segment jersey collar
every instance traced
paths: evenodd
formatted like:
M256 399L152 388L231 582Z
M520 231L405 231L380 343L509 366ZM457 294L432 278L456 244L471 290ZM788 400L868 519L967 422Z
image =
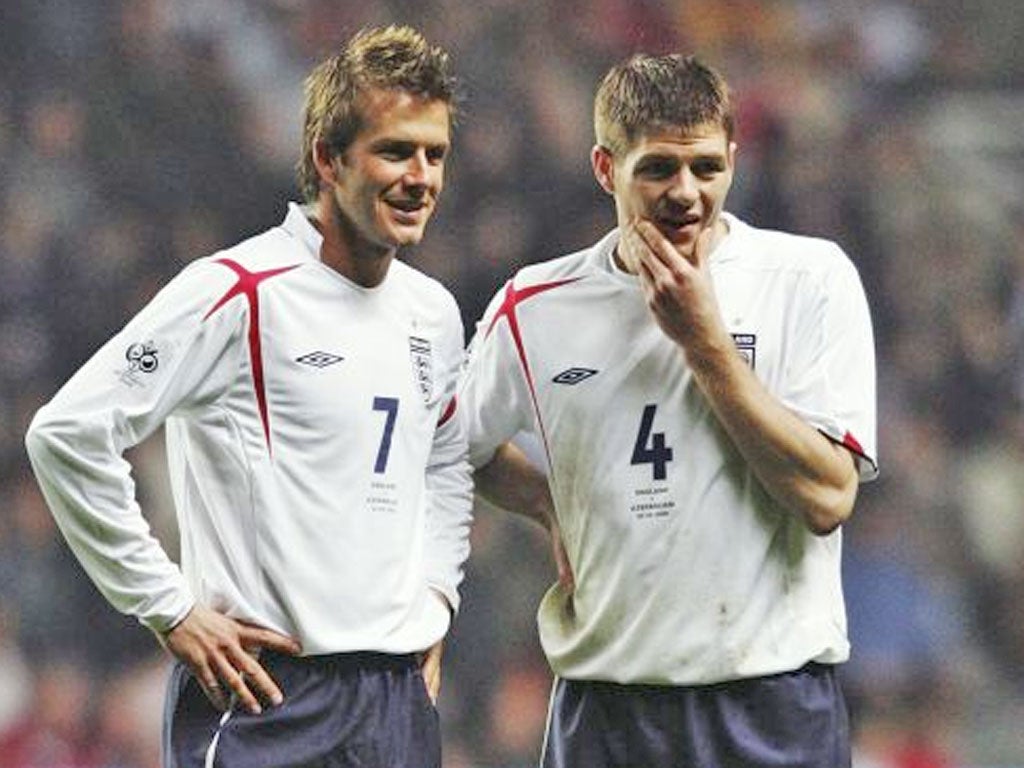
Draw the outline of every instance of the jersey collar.
M286 216L282 224L282 228L301 243L308 252L311 257L319 261L323 237L309 220L305 208L294 202L289 202Z

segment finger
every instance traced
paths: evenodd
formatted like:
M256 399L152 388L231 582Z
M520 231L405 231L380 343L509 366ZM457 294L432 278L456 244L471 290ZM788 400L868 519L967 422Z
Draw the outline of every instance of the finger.
M232 659L233 664L248 684L258 692L261 698L271 703L275 706L279 706L284 700L284 696L279 687L263 666L250 654L243 652L236 658Z
M682 258L676 249L653 223L647 220L638 220L636 228L637 235L642 242L643 246L640 250L642 254L647 253L658 263L665 266L678 265Z
M440 690L441 678L441 654L439 646L435 646L427 651L424 655L421 666L421 671L428 694L432 702L436 705Z
M706 263L711 247L714 235L714 227L710 226L702 229L697 238L693 252L693 265L699 269Z
M567 553L560 539L556 539L554 543L554 554L558 578L559 582L566 593L570 594L574 592L574 577Z
M267 629L240 623L239 638L242 645L246 650L253 651L263 648L289 655L298 655L302 653L302 646L297 639Z
M638 232L644 244L638 251L639 256L638 267L638 274L646 270L652 286L656 287L660 284L665 284L672 280L673 270L679 270L685 262L670 245L667 249L670 253L666 256L665 249L652 245L643 234L643 230L648 229L653 230L658 238L662 238L661 234L648 222L642 222L638 227Z
M636 232L636 220L629 222L623 229L620 236L619 253L620 258L628 271L634 272L637 270L639 262L639 250L644 247L642 241Z
M213 705L220 711L224 711L228 708L229 700L216 676L209 667L204 666L200 668L193 667L192 670L194 676L199 683L204 694Z
M218 676L222 682L237 698L240 703L253 714L258 714L262 713L262 707L256 697L249 688L243 675L227 658L222 656L217 661Z
M650 265L655 275L674 280L692 274L692 270L700 270L706 261L714 236L714 227L703 228L699 232L692 248L682 251L675 245L650 221L640 220L637 225L638 236L643 240L645 246L642 252L649 253L652 258L646 262ZM658 272L658 264L664 266L665 273Z
M208 686L204 686L203 691L215 708L222 712L228 710L230 702L229 698L225 693L219 683L215 683Z
M566 593L571 594L574 589L574 579L566 548L562 539L561 530L557 522L552 520L550 528L552 551L556 567L558 582Z
M624 228L620 243L627 254L626 261L631 271L636 272L640 269L642 262L651 258L658 258L652 251L655 242L644 237L641 229L642 225L653 228L651 223L638 218L633 220ZM661 236L659 232L654 228L655 235Z
M653 306L655 303L655 299L658 292L657 279L648 265L644 263L640 263L637 273L642 291L648 304Z

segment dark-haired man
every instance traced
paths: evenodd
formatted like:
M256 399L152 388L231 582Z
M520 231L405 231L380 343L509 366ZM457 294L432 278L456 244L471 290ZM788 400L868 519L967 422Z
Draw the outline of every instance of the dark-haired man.
M561 578L543 599L538 616L541 642L556 675L543 758L544 768L769 768L837 768L851 764L847 714L833 667L849 655L840 578L840 526L852 512L858 483L876 475L874 351L868 308L856 270L838 246L827 241L755 228L723 210L736 163L731 96L722 76L692 57L637 55L612 68L597 90L592 165L598 183L614 200L618 227L588 249L523 269L495 296L477 329L461 394L478 488L491 501L552 526ZM543 477L509 439L531 432L543 447L550 493Z

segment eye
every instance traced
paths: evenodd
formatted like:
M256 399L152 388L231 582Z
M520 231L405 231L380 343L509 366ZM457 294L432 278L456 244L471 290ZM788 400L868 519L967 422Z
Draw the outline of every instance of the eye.
M401 161L406 159L413 154L414 148L412 144L404 142L386 142L377 146L376 150L376 154L386 160L393 161Z
M443 146L435 146L427 149L426 155L429 162L436 165L444 161L447 155L447 147Z
M644 178L653 179L662 179L669 178L677 172L678 168L678 164L672 161L664 159L650 159L639 163L635 171L636 175Z
M691 165L694 175L703 178L709 178L724 171L725 167L724 161L718 158L706 158L697 160Z

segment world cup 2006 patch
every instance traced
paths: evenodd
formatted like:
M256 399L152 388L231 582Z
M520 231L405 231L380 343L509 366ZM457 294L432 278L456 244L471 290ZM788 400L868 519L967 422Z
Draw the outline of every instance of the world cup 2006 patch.
M139 374L150 374L156 371L159 365L159 352L153 341L133 342L126 349L124 355L126 363L126 367L113 372L124 385L131 387L140 387L145 384Z

